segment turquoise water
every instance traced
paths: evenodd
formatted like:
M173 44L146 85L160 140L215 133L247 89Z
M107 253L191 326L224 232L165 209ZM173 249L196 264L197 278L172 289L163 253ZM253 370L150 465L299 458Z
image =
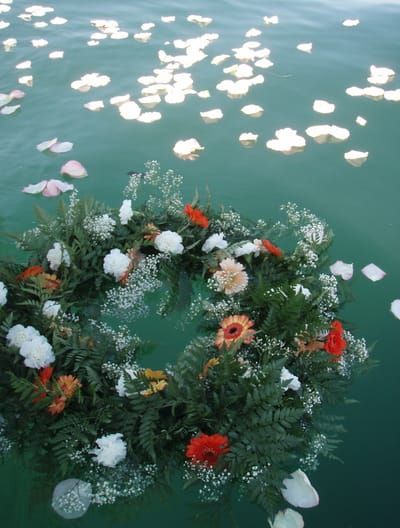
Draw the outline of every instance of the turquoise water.
M79 159L89 171L89 178L74 182L83 196L92 195L117 207L129 170L141 170L145 161L156 158L164 168L173 168L183 173L185 194L189 200L197 187L203 193L208 186L216 203L230 204L252 218L278 216L280 204L293 200L326 219L337 235L331 253L332 261L354 262L356 272L351 282L356 301L344 312L358 335L376 343L374 354L381 366L356 383L350 396L361 403L342 410L348 431L338 452L345 464L323 461L311 478L321 497L320 507L303 513L307 528L373 528L396 522L394 508L397 501L400 429L398 417L399 323L389 311L391 301L400 297L399 267L398 168L398 134L400 103L349 97L344 90L350 86L366 86L370 64L399 69L400 2L362 1L279 1L267 3L234 1L194 1L187 7L180 2L149 1L81 2L75 0L54 2L55 12L42 18L48 20L54 16L67 17L68 24L37 29L17 17L30 3L14 0L10 13L0 13L0 19L11 22L10 27L0 30L0 40L16 37L19 44L9 53L0 51L0 93L19 87L27 93L17 114L0 117L0 228L4 231L19 231L33 226L33 204L53 209L58 200L27 196L19 191L27 184L58 177L59 167L69 159ZM189 96L182 105L159 104L162 120L148 125L122 119L107 99L129 92L136 100L141 90L136 78L160 67L156 52L162 48L174 53L164 42L198 36L206 32L217 32L220 37L205 50L209 58L190 68L196 90L210 89L210 100ZM201 510L177 489L167 497L156 494L139 508L117 506L98 510L93 507L83 519L67 523L76 527L195 526L192 516ZM50 511L48 490L38 488L18 461L9 461L0 471L0 514L9 528L68 525ZM245 98L232 100L214 88L226 76L221 69L234 61L212 66L209 59L241 45L246 31L253 27L263 30L254 40L271 49L272 68L262 71L266 83L253 87ZM327 123L349 128L351 135L345 143L318 145L308 138L305 151L290 157L264 148L277 128L292 127L303 135L307 126ZM249 504L241 503L221 513L214 526L266 526L265 514ZM130 36L128 40L104 40L96 48L85 45L94 28L89 25L92 18L114 18ZM106 86L79 94L69 84L89 71L109 75L112 81ZM195 137L205 148L197 161L182 161L171 151L177 140ZM53 156L37 152L35 144L53 137L74 142L73 152ZM369 159L358 169L345 163L343 153L352 149L369 151ZM372 261L388 273L381 282L371 283L359 271ZM150 42L143 44L131 39L143 22L156 22ZM221 107L225 117L217 124L205 125L198 112ZM336 104L336 112L325 116L312 111L313 100L322 98ZM256 147L245 150L237 140L240 133L250 131L260 134ZM257 120L239 112L244 104L260 104L266 112ZM185 21L190 13L213 17L213 23L204 29ZM188 336L169 334L167 345L181 349ZM81 105L102 98L105 110L90 112ZM17 78L30 73L34 77L33 88L18 86ZM346 18L360 18L360 26L347 29L340 24ZM278 14L281 23L266 27L261 18ZM313 42L311 55L295 49L300 42ZM48 47L33 49L30 39L48 39ZM49 60L48 52L64 49L64 60ZM16 254L12 244L3 239L1 254ZM15 69L15 64L32 59L32 71ZM160 16L176 15L176 23L161 24ZM369 120L365 128L354 124L358 114ZM212 524L211 511L199 525ZM383 88L399 88L398 78ZM143 322L143 332L148 331L148 322Z

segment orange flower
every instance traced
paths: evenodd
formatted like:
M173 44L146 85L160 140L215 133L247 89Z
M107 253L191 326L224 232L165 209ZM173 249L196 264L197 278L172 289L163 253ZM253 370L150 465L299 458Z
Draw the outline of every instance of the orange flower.
M229 441L228 437L220 434L207 435L202 433L198 436L191 439L186 449L186 457L190 459L192 463L208 465L212 467L216 465L220 457L228 452L229 452Z
M334 320L331 325L331 329L327 336L325 341L324 348L327 352L334 356L338 359L343 353L346 348L347 343L343 336L344 332L343 327L340 321Z
M193 208L190 204L186 204L184 208L184 213L187 215L191 222L203 228L207 228L209 225L209 221L207 217L203 214L201 210L197 208Z
M41 266L36 265L34 266L29 267L16 276L16 280L19 281L24 281L32 277L34 277L43 273L45 269Z
M43 288L51 290L55 290L59 288L61 285L61 280L57 278L58 277L54 274L42 273L37 277L40 279L40 283Z
M224 344L228 350L234 344L238 343L244 343L249 344L254 339L255 331L251 328L254 326L254 322L249 319L247 315L236 315L225 318L220 324L220 328L217 333L215 341L215 346L220 350Z
M160 370L153 370L148 368L144 370L143 374L146 379L155 381L162 380L166 380L168 379L167 375L164 371Z
M158 392L160 392L166 388L168 384L166 380L161 380L157 382L155 381L151 381L150 383L150 387L147 389L141 391L140 394L146 397L150 396L157 393Z
M268 240L267 239L263 239L262 242L263 247L270 253L275 256L277 257L281 257L283 255L283 251L278 247L273 244Z
M47 408L48 412L52 415L56 415L61 413L65 408L66 401L66 397L64 396L57 396L53 401L51 405Z
M42 391L39 395L32 400L32 403L36 403L42 400L46 397L47 393L47 386L53 373L54 367L46 367L41 369L40 369L38 378L34 391L37 392Z
M64 375L57 378L57 383L59 387L66 399L71 399L77 389L81 388L82 385L78 379L71 375Z

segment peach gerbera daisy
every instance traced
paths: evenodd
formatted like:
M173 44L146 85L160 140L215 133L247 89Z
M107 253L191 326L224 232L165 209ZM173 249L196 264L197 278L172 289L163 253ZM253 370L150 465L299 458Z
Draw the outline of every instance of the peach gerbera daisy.
M218 291L222 291L229 296L245 290L248 284L248 276L243 265L230 258L225 258L219 263L220 270L216 271L213 276L216 280L218 285Z
M64 375L57 378L57 383L64 396L68 399L72 398L72 397L78 388L81 388L82 385L78 379L71 375Z
M254 322L250 320L248 316L244 315L235 315L225 318L220 324L220 328L217 333L215 341L215 346L220 349L225 345L228 349L237 343L244 343L248 344L254 339L255 331L251 328L254 326Z

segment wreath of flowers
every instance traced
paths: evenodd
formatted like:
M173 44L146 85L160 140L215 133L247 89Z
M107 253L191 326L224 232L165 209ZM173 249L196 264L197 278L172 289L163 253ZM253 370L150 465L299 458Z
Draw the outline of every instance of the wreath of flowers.
M34 451L33 462L56 478L66 478L54 490L53 507L66 518L82 516L90 504L110 504L120 498L137 498L171 472L180 473L187 484L196 485L203 501L217 501L235 489L265 508L272 527L303 526L301 515L284 504L305 508L317 505L319 498L305 473L317 468L319 456L332 456L342 424L327 412L328 405L344 401L347 388L354 375L369 362L365 340L355 338L339 319L338 310L345 299L338 279L323 271L332 234L324 222L293 204L284 205L285 222L248 221L228 207L215 211L210 205L199 206L198 198L186 206L181 195L182 178L171 170L163 174L156 162L148 162L144 173L131 173L120 209L111 209L92 200L80 199L74 190L67 204L61 203L57 217L52 219L39 209L37 226L16 239L18 247L30 254L23 264L11 261L0 264L0 401L2 450ZM180 309L183 323L199 322L196 335L176 361L160 370L148 369L144 355L150 345L128 331L129 322L148 313L150 303L162 317ZM138 191L142 186L147 195L143 203L138 203Z

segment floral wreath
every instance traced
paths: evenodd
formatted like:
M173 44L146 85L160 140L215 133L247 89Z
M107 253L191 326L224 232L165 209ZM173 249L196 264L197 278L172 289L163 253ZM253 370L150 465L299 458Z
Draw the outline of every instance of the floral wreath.
M303 526L302 515L284 504L305 508L318 505L318 494L305 473L316 469L319 456L332 456L342 424L327 412L327 406L345 400L345 392L355 373L368 365L368 353L364 339L356 339L339 320L338 311L345 298L339 280L323 271L332 234L324 222L292 203L282 207L286 222L247 221L229 207L214 211L210 205L199 206L198 197L186 206L181 194L182 177L169 170L163 174L156 162L148 162L144 173L131 173L119 211L72 193L68 204L61 203L55 220L38 209L38 225L17 238L17 246L30 254L27 263L2 262L0 266L0 401L2 449L33 450L35 465L65 479L53 491L53 508L66 519L82 516L91 504L103 505L140 496L171 472L179 472L188 485L196 485L202 501L217 501L235 489L266 509L271 527ZM199 322L196 335L176 361L160 370L147 369L143 355L150 345L129 332L127 323L146 314L157 290L157 314L165 316L178 309L183 313L183 323ZM137 191L151 187L157 190L140 204Z

